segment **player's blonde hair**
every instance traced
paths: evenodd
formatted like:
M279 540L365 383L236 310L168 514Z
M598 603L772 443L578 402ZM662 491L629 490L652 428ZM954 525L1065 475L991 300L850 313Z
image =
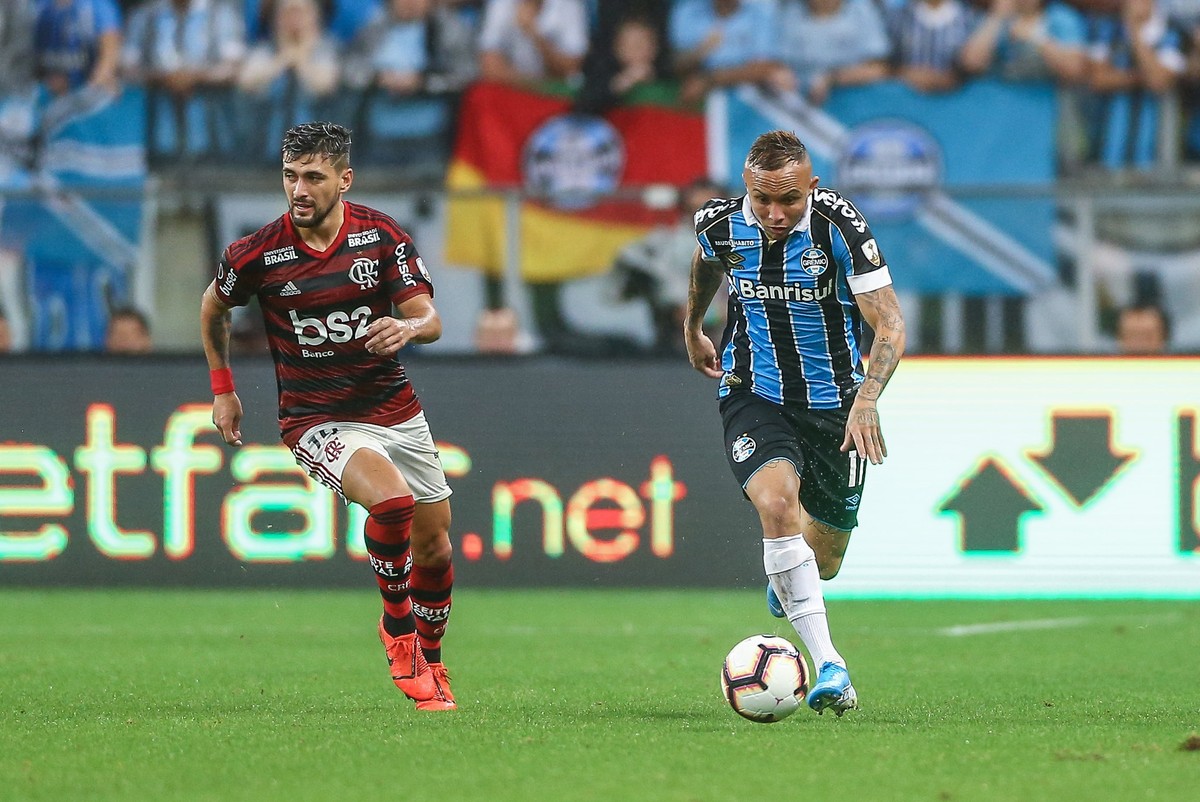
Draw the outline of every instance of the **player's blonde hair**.
M809 161L808 150L794 132L780 130L773 130L760 135L755 139L748 152L745 163L746 168L771 171L779 169L790 163L803 164Z

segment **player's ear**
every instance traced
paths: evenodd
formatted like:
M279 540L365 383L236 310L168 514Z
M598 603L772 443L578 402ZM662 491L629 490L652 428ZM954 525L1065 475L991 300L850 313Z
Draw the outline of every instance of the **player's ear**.
M813 175L810 181L810 185L809 187L810 191L815 190L819 183L820 177L817 175Z
M343 172L341 176L341 191L344 192L350 188L353 180L353 168L347 167Z

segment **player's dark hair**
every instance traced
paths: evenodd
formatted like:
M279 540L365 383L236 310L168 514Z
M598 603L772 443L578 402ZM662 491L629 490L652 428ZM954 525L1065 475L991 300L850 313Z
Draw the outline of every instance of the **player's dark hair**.
M349 165L351 142L351 130L333 122L319 121L299 124L289 129L284 135L282 141L282 154L284 162L295 161L304 156L325 156L336 169L343 169Z
M805 164L809 158L806 147L792 131L776 130L759 135L749 149L745 163L746 167L771 171L779 169L790 163Z

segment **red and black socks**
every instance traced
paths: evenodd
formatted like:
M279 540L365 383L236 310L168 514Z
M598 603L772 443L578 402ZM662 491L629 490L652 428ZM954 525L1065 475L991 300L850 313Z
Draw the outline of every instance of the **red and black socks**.
M410 576L413 570L410 542L410 535L415 505L412 495L391 498L370 507L364 533L365 543L383 602L384 612L383 625L386 632L393 637L410 633L418 626L413 614L413 607L410 597Z
M450 561L443 566L433 567L413 566L411 574L411 596L417 636L427 661L433 663L441 663L441 640L446 628L451 610L451 600L453 580L453 567Z

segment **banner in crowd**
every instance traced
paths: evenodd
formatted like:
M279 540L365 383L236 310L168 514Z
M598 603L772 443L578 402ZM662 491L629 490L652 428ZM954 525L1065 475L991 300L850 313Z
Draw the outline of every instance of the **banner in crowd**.
M617 107L602 117L572 113L571 99L482 81L465 91L458 116L457 137L447 178L448 190L463 193L450 199L446 232L446 258L449 264L477 268L490 275L503 275L510 256L505 201L500 196L483 194L488 190L520 190L529 195L519 206L519 259L522 277L530 282L549 282L591 275L608 269L620 248L657 224L671 222L676 216L674 208L649 208L632 190L657 185L682 186L704 175L706 168L704 116L674 107L645 103Z
M1057 282L1052 238L1057 108L1053 85L977 80L951 93L924 94L896 81L836 90L822 107L812 107L797 97L770 96L750 86L713 93L709 100L710 172L738 186L747 149L760 133L777 128L795 131L807 146L822 184L841 191L863 211L888 259L897 289L926 293L955 292L970 295L1030 294Z
M0 307L27 336L32 350L88 350L102 347L109 307L149 299L151 293L130 285L143 259L143 187L146 179L144 95L133 88L115 96L103 90L86 88L61 97L31 96L29 142L36 159L7 175L2 187L11 193L0 197L0 251L8 255L3 264L20 266L0 268Z
M889 455L883 465L869 466L859 521L840 575L825 586L830 597L1143 596L1200 598L1200 358L905 359L879 407ZM373 586L361 535L364 513L306 477L277 438L275 382L269 362L245 360L234 367L245 410L242 448L224 447L213 426L204 360L151 358L137 361L11 360L0 389L0 585ZM407 365L426 410L451 485L456 576L460 586L651 587L763 587L761 530L726 463L714 384L683 364L536 361L437 361L417 358Z

